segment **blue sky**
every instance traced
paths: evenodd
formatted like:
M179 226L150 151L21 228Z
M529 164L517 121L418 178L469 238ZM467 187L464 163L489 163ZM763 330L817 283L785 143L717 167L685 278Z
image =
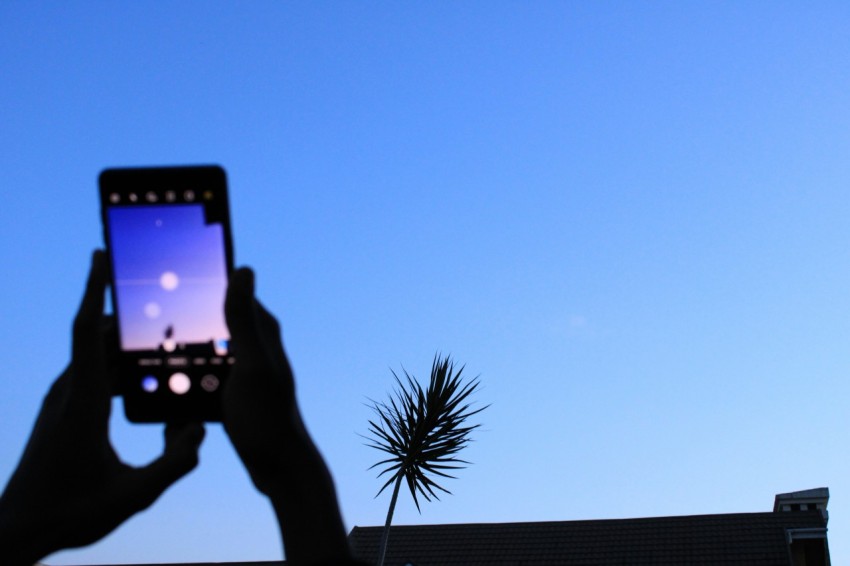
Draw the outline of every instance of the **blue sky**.
M347 527L383 524L389 497L368 467L380 456L363 445L371 398L381 399L392 386L391 368L426 377L435 351L450 353L481 379L482 427L464 456L475 463L446 485L454 494L417 512L408 496L400 500L396 523L563 520L771 510L775 493L825 486L831 489L830 547L835 564L850 561L850 415L850 292L850 115L846 105L850 86L850 8L844 3L599 2L333 3L5 3L0 4L0 170L4 172L0 232L6 277L0 295L6 371L0 405L0 479L11 475L46 389L68 360L70 322L80 297L91 249L101 244L96 179L106 166L220 163L229 173L236 261L257 269L259 295L282 322L305 418L335 476ZM268 560L282 556L273 516L248 479L219 427L211 426L201 454L201 466L148 510L95 546L50 557L50 564ZM112 439L127 461L144 463L161 450L161 428L126 424L116 401Z

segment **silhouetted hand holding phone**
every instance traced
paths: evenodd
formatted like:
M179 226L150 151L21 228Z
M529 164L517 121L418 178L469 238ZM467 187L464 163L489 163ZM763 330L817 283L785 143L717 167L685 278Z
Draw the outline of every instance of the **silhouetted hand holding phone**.
M296 401L293 374L283 347L278 321L256 300L254 292L254 273L243 267L232 274L226 297L225 313L231 336L232 350L236 360L223 393L224 427L256 487L270 499L278 519L285 548L287 561L296 564L343 564L351 559L331 475L305 428Z
M111 445L108 432L112 387L107 374L105 338L104 294L108 278L105 254L95 251L84 296L73 326L72 362L55 382L46 396L22 458L0 499L0 563L7 565L30 564L59 549L83 546L99 540L131 516L151 505L166 489L196 466L198 449L205 433L200 423L166 427L164 454L146 466L137 468L121 462Z
M104 537L132 515L150 506L166 489L198 465L198 449L205 433L201 423L166 426L164 454L147 466L136 468L121 462L110 443L108 429L113 385L107 371L107 319L103 313L107 271L105 254L97 250L94 255L85 294L74 323L72 361L47 394L22 458L0 499L0 564L7 566L29 565L58 550L91 544ZM255 300L253 271L244 268L233 272L228 288L225 309L236 361L223 394L224 427L257 488L269 497L277 516L289 564L352 564L331 475L303 425L295 396L293 375L284 350L277 321Z

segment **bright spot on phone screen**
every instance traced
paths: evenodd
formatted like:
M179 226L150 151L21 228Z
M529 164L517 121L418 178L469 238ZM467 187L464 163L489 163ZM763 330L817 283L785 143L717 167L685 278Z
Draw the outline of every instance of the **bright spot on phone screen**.
M174 272L168 271L162 274L160 278L160 284L162 288L168 291L173 291L178 287L179 283L179 278Z
M189 378L186 374L177 372L169 378L168 385L172 392L178 395L182 395L188 392L191 386L191 382Z
M161 313L161 308L157 303L153 302L148 302L144 307L144 312L146 316L150 319L154 319L158 318Z

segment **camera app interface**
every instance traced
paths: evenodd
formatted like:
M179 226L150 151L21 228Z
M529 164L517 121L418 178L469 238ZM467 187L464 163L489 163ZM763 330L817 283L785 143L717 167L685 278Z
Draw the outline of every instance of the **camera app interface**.
M174 203L119 206L110 206L108 214L121 349L128 352L156 352L160 355L180 355L209 362L216 357L226 356L229 337L223 314L223 307L227 281L224 235L221 223L210 222L204 203Z

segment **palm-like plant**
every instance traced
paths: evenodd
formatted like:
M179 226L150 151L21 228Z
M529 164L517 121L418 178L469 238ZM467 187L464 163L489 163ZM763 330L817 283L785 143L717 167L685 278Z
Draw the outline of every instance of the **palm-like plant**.
M378 565L383 566L392 518L401 484L405 480L418 510L421 512L419 495L428 501L439 498L438 493L452 493L435 481L435 478L454 478L448 471L465 467L469 463L456 457L470 440L469 434L481 424L468 424L468 419L488 407L473 408L468 399L477 389L480 383L477 377L467 382L462 381L463 366L457 369L449 356L442 358L438 353L433 360L429 385L426 390L404 369L404 380L391 370L397 386L389 396L389 402L370 402L377 418L369 421L370 446L390 455L370 468L384 467L377 477L389 476L375 497L390 486L394 487L381 544Z

